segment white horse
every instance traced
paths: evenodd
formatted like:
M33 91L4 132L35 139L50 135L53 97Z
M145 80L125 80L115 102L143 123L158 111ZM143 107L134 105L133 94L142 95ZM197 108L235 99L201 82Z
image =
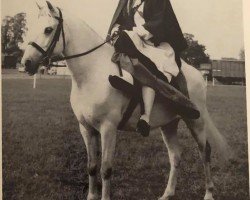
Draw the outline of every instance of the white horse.
M101 164L102 192L102 200L109 200L111 187L110 181L111 177L116 144L117 126L121 119L130 98L121 92L111 87L108 80L109 75L119 75L117 66L111 62L111 57L114 51L113 47L107 43L104 46L85 56L80 57L68 60L67 63L72 75L72 87L70 100L74 113L78 120L82 136L86 145L88 157L89 189L87 199L92 200L98 199L97 182L97 164L98 138L101 138L102 159ZM26 67L26 71L33 75L37 71L39 64L44 57L46 52L51 51L49 56L62 54L66 56L77 54L89 50L103 42L102 38L96 33L84 22L65 13L60 17L60 10L48 2L45 7L38 6L40 10L38 22L35 26L36 31L39 33L34 41L37 45L29 45L26 49L23 57L22 62ZM204 165L206 178L205 185L206 190L204 199L209 200L213 199L213 184L210 171L210 158L211 148L208 142L208 138L212 138L219 148L219 154L226 157L226 143L223 138L214 125L209 116L206 106L206 86L202 77L199 71L183 62L182 69L187 81L187 86L190 98L196 105L201 113L200 118L196 120L184 119L198 145L202 161ZM178 167L181 159L181 150L177 136L177 129L179 118L173 109L156 99L151 118L151 124L152 128L160 128L163 138L168 150L171 168L168 183L165 191L160 200L167 200L175 194ZM136 123L140 114L140 110L138 107L126 126L135 129ZM51 45L55 39L57 30L60 29L60 33L56 39L58 40L51 50ZM127 77L131 76L125 73ZM63 20L59 20L62 16Z

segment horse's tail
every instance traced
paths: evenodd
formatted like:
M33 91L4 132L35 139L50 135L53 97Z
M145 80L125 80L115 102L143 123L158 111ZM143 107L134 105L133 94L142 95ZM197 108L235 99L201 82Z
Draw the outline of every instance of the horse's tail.
M233 157L232 151L225 139L216 127L213 122L206 108L204 115L205 113L205 124L206 128L207 140L214 146L218 153L218 156L221 161L227 161L231 158Z

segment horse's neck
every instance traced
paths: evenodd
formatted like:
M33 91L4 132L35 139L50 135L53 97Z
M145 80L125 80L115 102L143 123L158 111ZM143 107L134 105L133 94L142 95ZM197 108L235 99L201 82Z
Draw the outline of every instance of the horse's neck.
M70 17L69 17L64 20L66 25L66 31L67 29L65 36L67 41L67 45L64 53L67 55L72 54L77 54L81 52L86 51L90 49L99 44L102 40L99 35L92 30L91 29L86 23L78 19L74 19Z
M73 55L85 52L97 46L103 42L103 39L95 32L84 22L78 19L74 19L69 17L65 19L66 30L65 35L67 43L64 53L65 56ZM87 82L90 77L99 73L104 68L106 63L110 63L111 56L114 50L111 46L106 44L100 48L89 54L78 58L71 59L67 61L69 69L71 72L73 77L76 81Z

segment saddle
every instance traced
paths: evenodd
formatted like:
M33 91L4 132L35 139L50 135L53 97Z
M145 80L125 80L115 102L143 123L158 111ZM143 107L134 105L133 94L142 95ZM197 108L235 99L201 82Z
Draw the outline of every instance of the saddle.
M118 53L120 54L114 54L112 61L115 62L120 69L120 76L122 76L122 68L128 72L133 76L134 80L134 85L127 82L123 79L116 76L110 76L109 79L110 84L115 88L129 95L131 99L123 116L123 118L118 126L118 129L121 130L129 119L137 105L140 104L141 106L141 114L145 113L144 112L144 108L141 91L141 87L144 85L148 86L152 88L156 91L156 95L159 95L170 104L181 117L191 119L197 119L200 117L200 113L195 104L190 101L187 86L186 80L181 70L177 76L172 79L170 84L167 79L161 72L153 73L142 64L136 59L131 60L128 56Z

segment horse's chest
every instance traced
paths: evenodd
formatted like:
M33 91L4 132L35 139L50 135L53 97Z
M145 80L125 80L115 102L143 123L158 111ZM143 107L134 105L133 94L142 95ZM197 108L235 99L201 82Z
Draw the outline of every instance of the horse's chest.
M75 91L73 90L71 94L71 103L73 111L77 118L80 123L86 123L96 128L98 128L103 120L109 116L111 111L114 111L120 113L119 109L114 109L116 106L115 102L108 97L110 97L110 93L108 92L104 94L103 92L101 96L100 93L91 92L87 93L83 93L80 91Z

